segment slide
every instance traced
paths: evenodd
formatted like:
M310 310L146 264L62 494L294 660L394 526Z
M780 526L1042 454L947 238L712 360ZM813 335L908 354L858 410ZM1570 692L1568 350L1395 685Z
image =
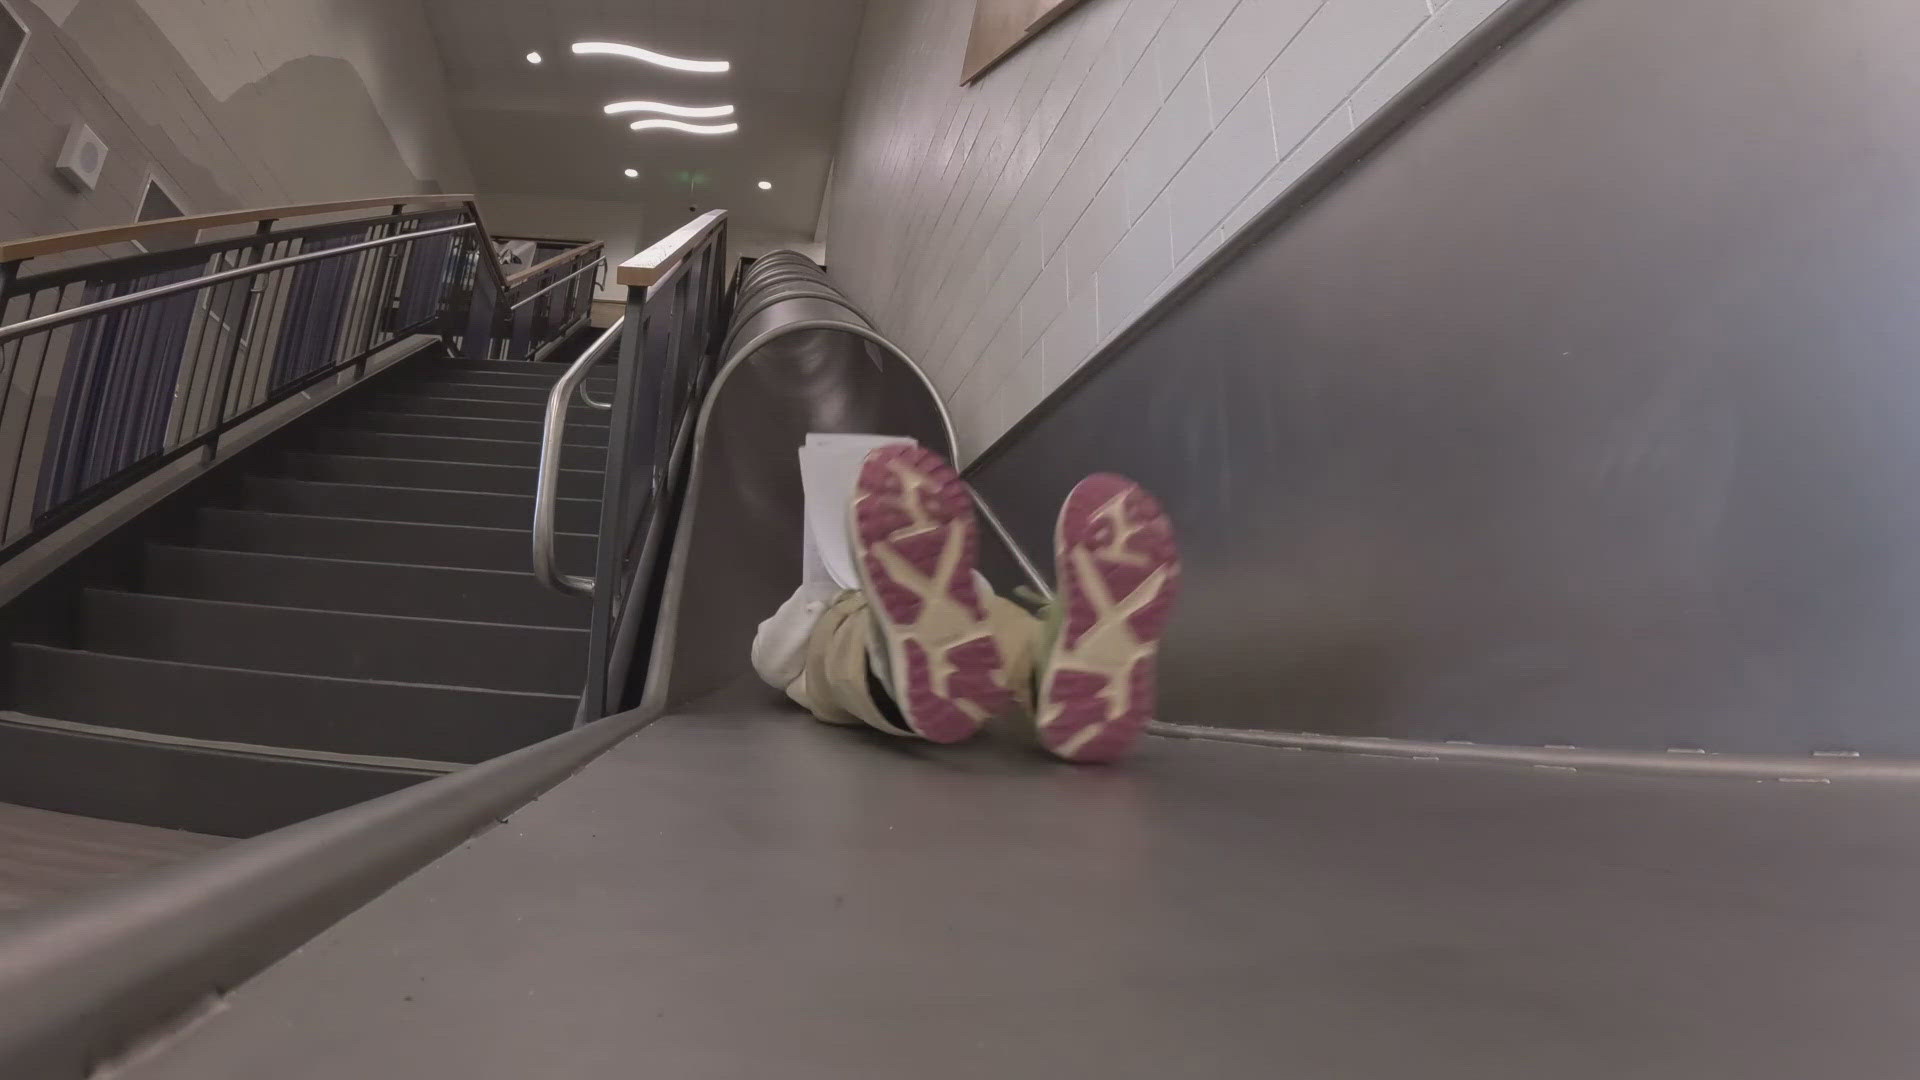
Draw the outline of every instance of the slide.
M757 682L747 662L754 627L790 593L799 575L801 504L795 449L808 432L878 432L947 445L941 410L916 373L879 343L834 328L799 330L741 352L763 330L812 322L860 322L835 300L802 298L773 305L733 339L741 360L718 374L696 427L642 703L661 717L556 788L333 927L120 1075L136 1079L617 1076L837 1078L1119 1077L1762 1077L1903 1076L1911 1064L1912 912L1920 896L1919 797L1908 785L1795 783L1315 752L1206 739L1149 737L1122 767L1074 767L1039 756L1011 737L943 748L818 724ZM1001 590L1019 583L1004 552L989 561ZM1181 715L1173 723L1232 728L1239 717Z

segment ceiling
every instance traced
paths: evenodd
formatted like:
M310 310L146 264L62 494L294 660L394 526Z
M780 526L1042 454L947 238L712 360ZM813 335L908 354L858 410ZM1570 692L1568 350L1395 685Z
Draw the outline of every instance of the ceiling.
M854 48L866 0L425 0L448 74L451 105L482 192L509 192L636 203L652 235L691 217L688 209L728 208L736 228L810 237L823 196ZM645 99L688 105L735 104L734 117L741 129L729 135L705 136L662 130L632 133L626 125L640 116L608 117L600 109L611 100ZM618 42L686 58L730 60L733 70L720 74L681 73L614 56L573 57L568 46L577 39ZM525 61L529 50L544 55L540 66ZM641 171L638 181L623 177L626 167ZM755 187L763 179L773 182L770 192Z

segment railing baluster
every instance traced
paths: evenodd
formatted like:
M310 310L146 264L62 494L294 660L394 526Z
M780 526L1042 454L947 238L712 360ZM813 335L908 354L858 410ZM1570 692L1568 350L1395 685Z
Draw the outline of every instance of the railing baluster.
M27 275L19 258L0 262L0 439L12 449L0 505L5 506L1 560L167 460L192 452L213 461L233 427L311 387L351 370L358 379L373 356L406 334L455 328L462 306L500 277L476 215L466 209L406 213L405 203L389 203L382 217L278 231L273 217L255 219L251 235ZM70 249L65 237L3 245L36 256Z

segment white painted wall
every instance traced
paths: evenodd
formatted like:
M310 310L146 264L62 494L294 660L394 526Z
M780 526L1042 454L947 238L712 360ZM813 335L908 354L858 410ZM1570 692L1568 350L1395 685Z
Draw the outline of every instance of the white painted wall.
M366 196L471 190L471 172L452 125L438 52L417 0L2 0L26 22L31 33L18 74L0 99L0 236L17 237L131 222L148 176L158 177L190 213ZM67 131L77 120L90 124L111 147L105 173L94 191L75 191L54 178L53 161Z
M313 56L343 59L358 73L404 161L418 179L436 180L451 190L471 191L471 174L451 121L446 92L446 77L432 31L420 0L137 0L140 6L218 100L225 101L291 62Z
M1500 0L1091 0L972 86L957 85L972 6L944 0L887 0L868 6L836 162L828 242L835 281L928 369L954 412L965 455L977 455L1364 120L1500 5Z

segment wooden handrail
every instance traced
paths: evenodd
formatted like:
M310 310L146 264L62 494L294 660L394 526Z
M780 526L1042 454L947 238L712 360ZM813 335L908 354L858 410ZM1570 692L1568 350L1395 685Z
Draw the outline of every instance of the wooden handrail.
M726 210L712 210L694 219L674 232L620 265L615 280L621 285L631 287L647 287L655 284L726 218Z
M505 280L507 287L511 289L541 273L554 268L559 264L570 261L594 248L603 248L603 243L599 241L590 241L556 255L543 262L509 276Z
M424 208L470 204L473 195L409 195L232 211L203 215L179 217L89 230L84 230L0 243L0 263L44 257L68 251L136 240L159 233L171 232L185 228L203 229L382 207L409 206Z

